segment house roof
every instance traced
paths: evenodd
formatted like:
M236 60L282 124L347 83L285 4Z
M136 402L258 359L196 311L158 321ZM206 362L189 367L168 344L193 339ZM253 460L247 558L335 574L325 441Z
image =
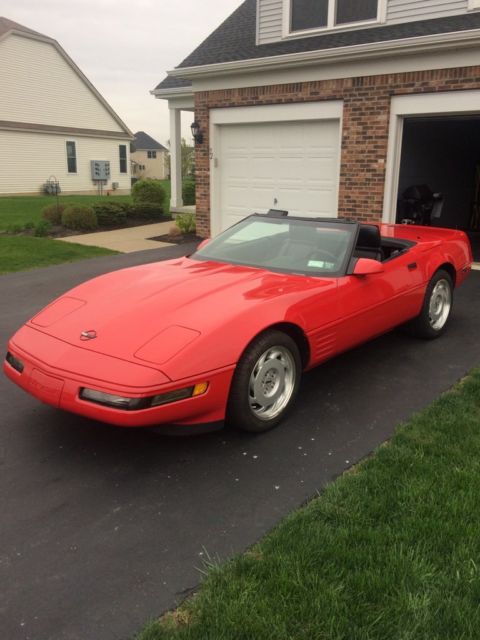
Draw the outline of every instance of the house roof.
M135 150L166 150L166 148L161 144L154 139L143 131L140 131L134 134L134 143Z
M259 45L256 44L256 0L245 0L213 33L175 68L180 69L221 63L257 59L288 54L312 52L356 45L367 44L472 30L480 28L480 12L464 14L454 16L389 25L384 25L355 30L330 33ZM156 90L173 89L191 86L191 81L168 75L156 88Z
M18 23L1 16L0 17L0 37L12 30L17 31L21 31L30 34L42 37L43 38L48 38L48 37L24 26Z

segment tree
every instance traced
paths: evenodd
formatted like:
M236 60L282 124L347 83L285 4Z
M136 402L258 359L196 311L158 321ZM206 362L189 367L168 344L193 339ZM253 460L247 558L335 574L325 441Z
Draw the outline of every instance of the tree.
M194 178L195 172L195 147L187 144L185 138L181 138L181 162L182 176L183 178L190 177ZM171 175L170 151L166 155L167 171L168 175ZM170 149L170 139L166 142L169 149Z

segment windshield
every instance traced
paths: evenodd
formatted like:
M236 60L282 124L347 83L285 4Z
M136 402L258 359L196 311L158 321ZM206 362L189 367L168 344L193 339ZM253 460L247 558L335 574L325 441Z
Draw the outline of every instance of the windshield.
M210 260L263 268L275 271L327 276L344 275L352 251L357 231L358 225L350 222L321 221L317 219L277 218L257 214L247 218L218 236L191 256L195 260Z

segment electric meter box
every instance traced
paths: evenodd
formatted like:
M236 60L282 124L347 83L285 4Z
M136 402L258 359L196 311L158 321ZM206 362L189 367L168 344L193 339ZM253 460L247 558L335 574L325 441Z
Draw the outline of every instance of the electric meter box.
M93 160L90 162L91 166L91 172L92 180L97 181L107 181L110 177L110 162L103 160Z

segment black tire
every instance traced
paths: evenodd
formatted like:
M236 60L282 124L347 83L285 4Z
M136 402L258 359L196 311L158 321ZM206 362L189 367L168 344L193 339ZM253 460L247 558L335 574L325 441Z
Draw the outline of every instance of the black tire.
M447 326L453 304L453 284L451 276L447 271L440 269L433 276L428 284L421 312L416 318L406 325L409 333L414 336L425 339L434 339L440 336L445 330ZM436 315L431 313L431 306L436 304L434 298L436 299L439 306L439 313Z
M237 365L233 379L227 406L227 423L235 428L250 432L261 433L271 429L279 424L293 404L299 390L302 368L301 358L298 346L290 336L278 330L271 330L260 335L248 346ZM258 397L261 402L256 402Z

